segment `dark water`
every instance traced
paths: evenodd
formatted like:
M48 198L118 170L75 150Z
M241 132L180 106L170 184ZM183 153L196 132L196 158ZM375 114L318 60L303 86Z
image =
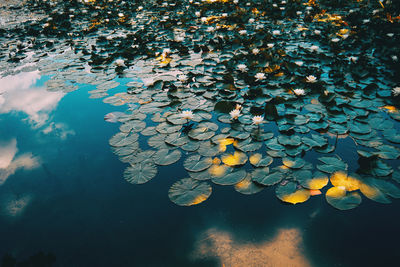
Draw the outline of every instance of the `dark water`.
M313 197L305 203L297 205L285 205L276 198L273 188L268 188L257 194L249 196L239 194L231 187L215 186L212 196L204 203L191 207L180 207L169 201L167 193L171 184L187 175L181 166L182 160L168 167L161 167L156 178L144 185L131 185L122 178L125 165L112 153L108 144L109 138L118 131L118 125L105 122L102 115L119 110L97 99L89 99L88 90L93 90L92 86L83 86L78 90L68 94L46 92L42 85L49 77L40 77L36 74L24 74L13 79L25 83L7 87L9 109L3 106L0 117L0 140L4 148L8 144L9 149L1 152L10 154L13 161L2 159L2 164L15 165L15 173L10 173L6 179L3 174L0 189L0 253L4 266L13 261L30 263L40 267L52 262L56 266L219 266L224 262L212 257L202 257L199 248L205 233L211 229L216 233L224 233L230 236L239 253L243 244L257 247L269 242L283 230L294 229L299 237L288 241L296 243L295 250L312 266L397 266L399 261L398 242L400 237L399 216L400 200L387 205L376 203L365 198L358 208L348 211L339 211L328 205L323 195ZM338 147L346 148L346 140L341 140ZM112 91L124 90L122 85ZM352 163L349 155L346 162ZM256 266L268 266L264 263Z

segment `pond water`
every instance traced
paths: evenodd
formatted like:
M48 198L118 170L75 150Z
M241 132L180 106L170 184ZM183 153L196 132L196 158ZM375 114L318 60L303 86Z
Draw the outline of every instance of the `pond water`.
M372 26L359 26L351 16L336 17L352 8L365 17L376 7L355 1L341 11L320 1L265 1L265 8L256 2L216 1L168 1L143 4L116 1L116 6L106 1L76 1L54 4L39 0L43 7L14 3L8 7L2 5L0 71L0 253L2 266L363 266L398 265L400 258L398 254L400 193L400 129L398 64L395 56L400 52L391 45L400 38L399 20L386 16L397 7L386 6L376 11ZM365 27L375 28L380 24L388 41L377 35L361 46L359 42ZM71 25L47 18L50 13L64 21L70 21ZM21 14L20 18L12 18L9 13Z

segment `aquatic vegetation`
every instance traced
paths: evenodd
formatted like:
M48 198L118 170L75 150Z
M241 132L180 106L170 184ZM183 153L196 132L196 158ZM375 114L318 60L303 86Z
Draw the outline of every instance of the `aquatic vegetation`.
M400 34L392 28L400 22L390 8L378 11L371 18L369 12L374 4L349 1L339 8L327 1L276 1L263 5L255 1L181 1L134 3L123 1L65 1L57 7L40 0L50 16L36 22L24 21L22 30L10 22L4 30L18 41L7 41L0 49L2 76L32 68L38 68L40 73L53 75L46 85L49 91L69 92L78 89L77 84L90 84L97 87L89 92L91 98L99 98L111 105L128 107L125 113L113 112L104 117L106 121L120 123L119 131L108 140L112 150L127 166L123 176L130 183L143 184L158 176L164 166L182 163L189 176L170 185L169 197L174 203L185 206L198 204L206 200L212 192L211 184L230 186L242 194L254 194L269 186L276 186L275 193L281 201L297 204L324 193L328 203L340 210L353 208L361 203L362 196L385 204L398 196L399 170L395 168L399 163L399 69L396 63L400 50L395 44ZM31 3L23 11L39 9L39 3ZM340 139L345 139L348 145L344 151ZM33 40L28 38L43 35Z

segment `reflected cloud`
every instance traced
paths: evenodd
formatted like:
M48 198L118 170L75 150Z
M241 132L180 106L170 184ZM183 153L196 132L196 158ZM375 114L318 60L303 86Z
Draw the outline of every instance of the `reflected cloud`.
M39 158L34 156L30 153L25 153L16 157L15 156L18 150L17 147L17 143L16 139L12 139L11 141L7 142L0 143L0 152L1 150L0 159L0 186L6 181L8 177L12 175L19 169L23 169L28 170L33 169L39 166Z
M61 140L63 140L67 139L67 137L71 135L71 136L76 134L74 130L70 129L67 124L61 123L57 123L51 122L47 127L42 130L42 133L46 134L53 133L58 136Z
M50 92L42 87L35 87L36 82L40 79L39 71L35 71L31 72L24 72L16 75L0 78L0 83L2 86L0 93L0 114L8 113L14 111L26 113L29 117L29 120L34 123L35 126L40 127L48 120L50 112L56 108L58 103L65 94L61 92Z
M261 243L243 242L235 241L231 233L214 229L208 229L201 237L196 246L193 256L195 259L216 258L220 261L221 266L239 267L246 266L282 266L301 267L312 266L301 252L302 250L302 239L301 232L297 229L280 229L277 234L273 239L265 241Z
M4 169L8 167L12 161L12 160L17 152L17 142L15 138L10 141L6 142L0 142L0 152L1 150L0 157L0 169Z
M22 214L25 209L33 199L32 195L24 195L20 196L12 195L7 195L2 201L2 214L8 217L16 217Z

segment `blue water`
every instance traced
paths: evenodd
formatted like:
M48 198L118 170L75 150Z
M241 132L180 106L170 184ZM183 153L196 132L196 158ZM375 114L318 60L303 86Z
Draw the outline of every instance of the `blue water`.
M0 113L0 142L9 143L15 139L18 151L14 154L13 160L29 152L38 163L31 169L18 168L0 186L0 258L10 256L18 262L29 261L30 257L41 252L52 255L53 261L44 255L37 266L44 266L46 261L54 262L54 266L222 266L217 257L196 257L196 247L203 233L211 229L230 234L237 244L252 244L256 246L273 239L281 229L295 229L303 236L298 251L313 266L397 266L399 261L398 246L400 231L398 226L400 201L394 199L392 204L385 205L373 202L363 197L363 203L355 209L348 211L339 211L331 207L321 194L302 204L296 205L283 204L275 196L274 188L267 188L257 194L249 196L239 194L232 187L214 186L212 196L200 205L189 207L181 207L174 204L168 199L168 189L176 180L186 177L187 173L181 168L182 160L168 167L159 167L159 173L154 179L143 185L131 185L122 178L125 167L111 151L107 140L118 131L119 125L105 122L103 116L111 111L124 111L127 107L116 107L103 103L101 99L89 99L88 91L93 90L93 86L81 85L79 90L64 95L46 111L48 118L41 125L24 111L12 111ZM29 87L39 88L49 77L42 77ZM57 124L62 126L49 132L43 132L48 126ZM348 140L339 140L339 147L346 147ZM355 164L350 157L345 161ZM120 87L111 92L124 89Z

